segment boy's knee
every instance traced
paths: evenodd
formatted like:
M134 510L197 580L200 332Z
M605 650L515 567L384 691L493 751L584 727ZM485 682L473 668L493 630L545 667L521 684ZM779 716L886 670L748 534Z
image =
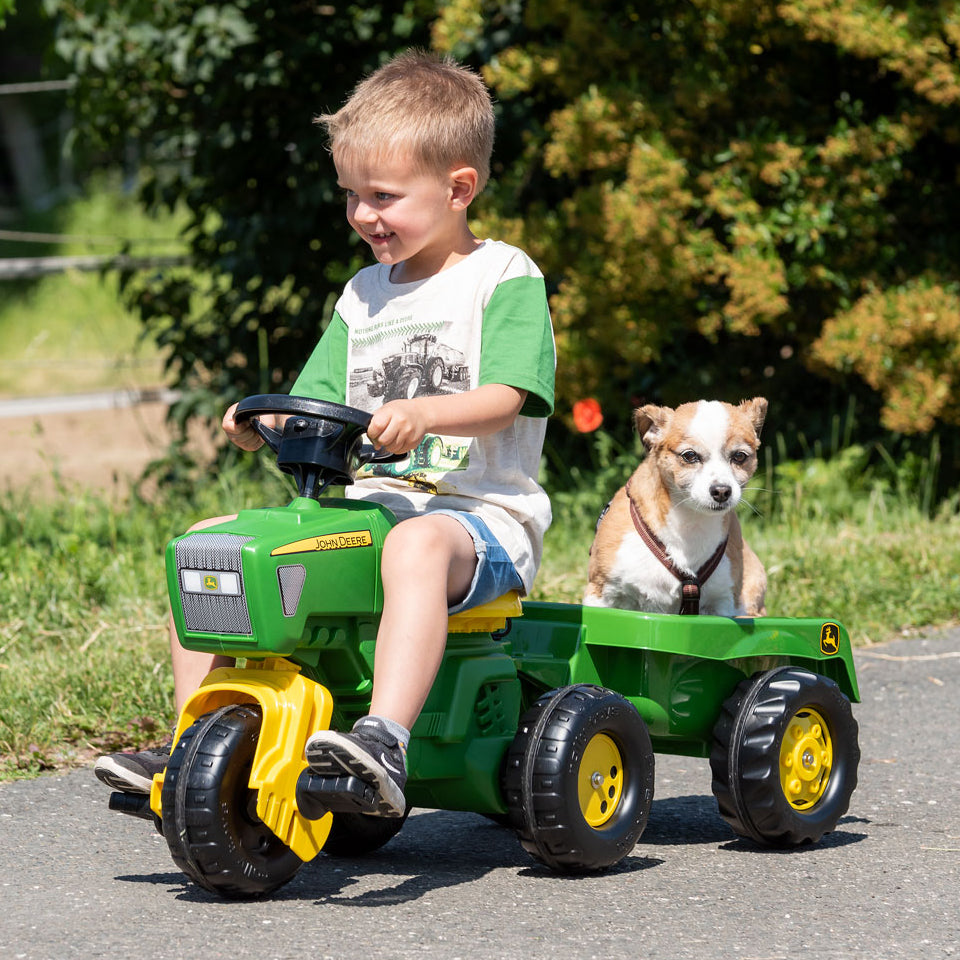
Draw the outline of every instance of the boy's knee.
M236 519L237 515L222 516L213 518L208 518L197 522L188 528L187 533L195 532L200 530Z
M414 548L420 551L426 548L435 547L442 543L444 539L436 524L431 522L433 518L422 516L404 520L395 525L387 534L384 544L384 553L396 554Z
M469 536L459 522L452 517L442 516L432 516L428 514L401 521L389 531L385 539L383 551L383 562L420 563L431 557L447 559L458 551L457 537L463 536L469 540Z

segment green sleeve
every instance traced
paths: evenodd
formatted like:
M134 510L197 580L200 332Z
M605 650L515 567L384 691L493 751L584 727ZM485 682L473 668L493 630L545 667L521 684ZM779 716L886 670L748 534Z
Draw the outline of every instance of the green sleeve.
M291 390L291 395L300 396L344 404L346 396L346 368L347 360L348 328L338 313L334 312L332 319L317 345L303 367Z
M483 321L479 384L501 383L527 391L527 398L519 414L530 417L547 417L553 412L556 357L544 281L542 277L522 276L499 283L484 311Z

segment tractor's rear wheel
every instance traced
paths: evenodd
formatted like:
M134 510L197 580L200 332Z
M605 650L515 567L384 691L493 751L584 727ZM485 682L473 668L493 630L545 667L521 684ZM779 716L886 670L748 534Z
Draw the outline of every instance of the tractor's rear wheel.
M383 817L351 812L333 813L332 827L323 847L323 852L338 857L358 857L374 851L382 847L400 831L409 813L409 806L403 817Z
M518 733L508 752L503 773L503 788L510 819L524 848L537 859L560 872L587 872L601 870L616 863L632 851L646 825L653 797L654 758L647 726L633 705L620 695L599 686L578 684L543 695L521 718Z
M737 834L764 846L789 847L820 840L825 833L832 831L847 810L856 783L859 759L858 730L849 701L833 681L798 667L780 667L743 681L725 704L716 726L710 759L714 791L721 814Z
M210 891L234 899L262 897L289 881L303 864L299 857L268 829L256 814L256 793L248 784L261 724L260 707L248 704L232 704L207 714L195 721L178 740L166 769L161 796L163 833L174 861L190 879Z

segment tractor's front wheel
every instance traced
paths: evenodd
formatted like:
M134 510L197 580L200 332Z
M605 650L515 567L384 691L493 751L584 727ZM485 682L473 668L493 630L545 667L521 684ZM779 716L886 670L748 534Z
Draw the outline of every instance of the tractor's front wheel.
M788 847L819 841L823 834L833 830L847 809L856 784L859 759L858 730L849 701L832 680L798 667L780 667L743 681L725 704L714 731L714 740L710 758L714 791L721 814L737 834L765 846Z
M300 858L269 830L256 814L257 794L248 784L261 724L260 706L248 704L231 704L200 717L182 734L172 753L166 769L161 796L163 833L174 861L189 878L207 890L233 899L252 898L268 894L290 880L302 865Z
M617 863L633 849L646 825L653 797L654 758L647 726L633 705L619 694L595 685L578 684L543 695L521 718L518 732L507 754L503 775L503 787L511 824L516 829L523 847L534 857L555 870L567 872L587 872L603 869Z

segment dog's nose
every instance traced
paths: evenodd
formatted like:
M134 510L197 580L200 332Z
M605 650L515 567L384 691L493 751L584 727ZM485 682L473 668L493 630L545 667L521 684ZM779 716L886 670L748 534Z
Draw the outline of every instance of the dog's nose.
M732 487L727 484L712 484L710 487L710 493L713 500L719 504L726 503L730 498L732 491Z

